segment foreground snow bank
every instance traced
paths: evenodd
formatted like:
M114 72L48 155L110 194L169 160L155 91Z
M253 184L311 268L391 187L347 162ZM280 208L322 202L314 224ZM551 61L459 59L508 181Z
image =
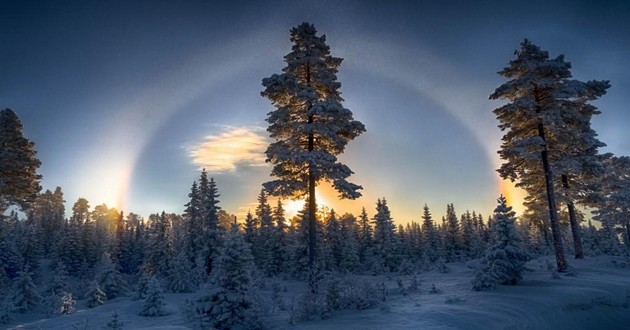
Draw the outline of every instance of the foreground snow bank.
M364 277L375 282L385 281L389 294L386 301L374 308L360 311L350 310L334 312L325 320L302 321L290 326L288 311L281 311L264 319L266 326L271 329L504 329L630 329L630 265L624 258L603 256L571 261L572 273L554 279L547 267L548 262L554 263L552 257L540 258L527 263L533 271L525 273L524 280L515 286L499 286L493 290L485 292L471 291L472 270L462 263L449 264L450 272L445 274L432 271L419 274L420 284L419 289L402 294L398 289L397 276L385 277ZM127 297L117 298L95 308L87 308L85 300L77 302L77 313L53 318L42 318L44 314L16 314L15 321L7 325L9 329L104 329L116 310L124 329L147 329L180 330L193 328L187 321L183 319L178 309L191 294L165 294L167 315L158 317L143 317L137 315L142 306L142 301L134 301ZM287 290L284 294L285 301L300 295L306 290L302 282L280 282ZM401 279L408 285L412 279L410 275ZM269 284L263 293L270 293ZM431 290L434 284L437 291Z

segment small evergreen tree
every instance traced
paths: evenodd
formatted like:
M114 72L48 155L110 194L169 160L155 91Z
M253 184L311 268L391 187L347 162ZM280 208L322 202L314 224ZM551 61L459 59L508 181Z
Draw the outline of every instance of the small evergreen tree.
M124 323L119 320L119 315L115 309L114 312L112 314L112 318L107 324L107 328L113 330L119 330L123 329L123 327Z
M117 297L126 295L128 291L127 283L122 277L115 264L111 261L109 253L104 252L97 268L97 272L96 277L100 287L101 287L109 299L112 299Z
M87 305L90 309L101 305L107 300L107 296L102 290L100 286L97 281L92 281L86 294L87 301Z
M196 287L195 282L195 277L191 270L192 270L192 265L188 259L186 255L185 251L181 251L174 260L169 276L169 290L173 292L183 293L184 292L193 292Z
M496 220L494 227L495 244L489 249L481 263L485 266L481 269L476 271L473 281L473 289L478 290L485 290L491 288L496 284L509 285L515 285L518 281L522 279L522 275L526 268L525 263L529 260L529 256L522 245L522 241L517 232L515 225L515 212L512 211L512 207L507 207L505 197L502 196L497 200L499 204L494 211Z
M42 298L38 292L36 287L32 279L32 274L29 270L29 266L27 265L24 270L19 272L14 284L13 293L13 304L18 312L23 313L30 311L39 306L42 301Z
M164 305L165 306L163 291L161 287L157 278L153 276L149 280L147 293L142 305L142 308L138 315L150 317L159 316L165 315Z
M238 227L234 226L232 230L225 236L223 244L219 251L211 278L212 286L197 300L198 304L196 311L202 326L220 329L227 329L235 327L254 328L260 327L259 319L254 302L251 297L252 281L253 259L250 248L238 232Z

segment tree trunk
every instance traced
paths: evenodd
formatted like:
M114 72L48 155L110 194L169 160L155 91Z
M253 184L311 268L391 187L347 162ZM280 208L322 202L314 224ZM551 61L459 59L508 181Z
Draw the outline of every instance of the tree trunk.
M309 212L308 221L309 253L308 266L312 274L316 257L316 217L316 210L315 187L316 182L313 171L312 164L309 164L308 185L308 195L309 207L308 214ZM312 133L308 135L308 151L311 152L314 150L314 137ZM306 68L306 81L307 85L310 85L311 79L310 68L307 63ZM315 121L312 115L308 117L308 124L311 124ZM307 107L310 108L310 103Z
M539 118L538 127L538 135L543 141L544 147L541 153L541 157L545 179L545 183L547 196L551 227L558 272L565 272L568 266L564 252L562 238L561 230L558 219L556 204L553 181L553 174L550 167L548 156L548 147L546 143L545 133L542 118ZM540 114L541 110L540 101L540 93L536 86L534 89L536 105L536 112Z
M561 176L562 180L562 184L565 191L565 196L567 199L567 205L569 216L570 225L574 244L575 256L576 259L584 259L584 254L583 250L579 224L577 222L574 204L570 197L568 193L569 187L567 174L564 174Z

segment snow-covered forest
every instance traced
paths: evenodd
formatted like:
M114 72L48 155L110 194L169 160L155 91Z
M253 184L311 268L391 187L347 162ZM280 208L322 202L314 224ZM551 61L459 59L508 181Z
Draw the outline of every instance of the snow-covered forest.
M388 329L425 328L488 329L598 328L623 329L630 320L630 158L598 152L605 145L591 127L591 118L600 112L591 102L605 95L609 81L575 81L563 56L553 57L526 39L500 74L508 80L489 96L505 102L493 111L504 134L499 154L503 162L497 172L527 192L524 215L515 213L504 196L497 196L493 214L458 209L455 204L418 206L418 219L407 223L393 221L386 196L358 214L316 207L315 185L328 180L343 198L360 198L362 186L347 181L353 171L337 159L351 139L370 132L342 104L336 73L341 64L312 24L304 23L291 30L292 47L281 73L263 79L263 94L276 109L268 114L269 134L274 141L265 152L275 179L262 185L256 208L240 221L221 206L221 184L203 169L190 188L184 214L158 213L143 217L80 198L67 211L62 187L42 192L34 143L23 136L23 127L17 113L9 109L0 110L0 208L7 211L0 218L0 329L236 329L317 328ZM288 218L282 202L294 198L305 198L304 210Z

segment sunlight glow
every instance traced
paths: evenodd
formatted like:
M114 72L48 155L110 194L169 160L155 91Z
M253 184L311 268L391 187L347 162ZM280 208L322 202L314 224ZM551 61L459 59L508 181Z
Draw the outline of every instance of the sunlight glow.
M264 136L258 133L258 129L242 127L231 127L227 126L222 133L205 137L204 141L192 147L189 153L193 163L201 168L205 168L209 172L215 172L235 171L238 166L266 166L264 152L268 144Z
M294 200L284 200L282 201L285 212L285 218L290 219L297 215L300 211L304 209L306 201L306 199L298 199ZM316 199L318 211L322 209L322 208L326 208L330 209L330 204L327 199L322 197L322 195L319 190L316 190Z
M499 179L499 189L501 194L506 198L508 207L510 205L517 214L517 216L522 216L524 209L523 204L526 193L521 189L514 186L516 185L509 180L505 180Z

